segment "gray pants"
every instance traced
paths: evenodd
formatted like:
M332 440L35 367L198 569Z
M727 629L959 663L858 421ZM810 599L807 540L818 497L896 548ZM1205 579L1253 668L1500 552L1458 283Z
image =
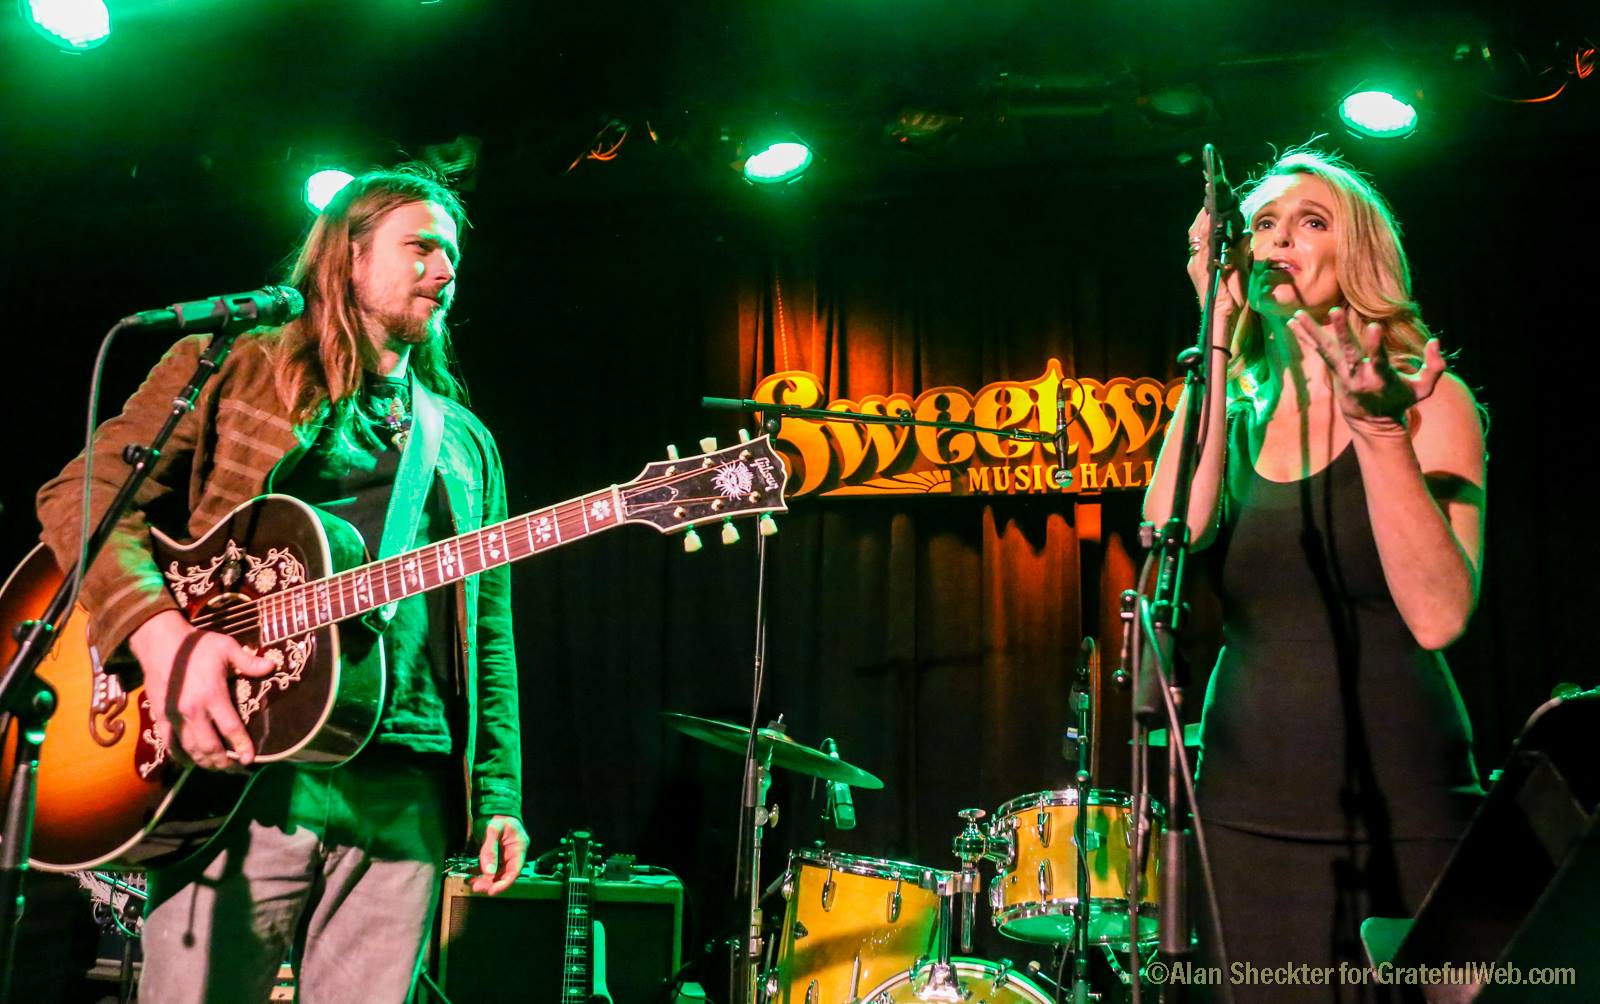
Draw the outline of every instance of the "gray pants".
M143 929L144 966L139 995L140 1004L250 1004L267 1001L281 964L293 949L300 1002L307 1004L399 1004L409 997L438 898L448 823L454 816L445 762L372 748L341 768L323 771L285 767L267 767L221 835L199 856L150 876L150 898Z

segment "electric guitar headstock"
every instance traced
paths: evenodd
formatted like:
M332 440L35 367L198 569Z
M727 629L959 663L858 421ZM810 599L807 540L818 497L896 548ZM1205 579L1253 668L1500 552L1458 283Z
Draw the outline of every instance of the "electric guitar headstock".
M582 829L574 829L561 839L558 857L558 868L568 880L593 878L598 868L599 853L603 845L593 839L589 831Z

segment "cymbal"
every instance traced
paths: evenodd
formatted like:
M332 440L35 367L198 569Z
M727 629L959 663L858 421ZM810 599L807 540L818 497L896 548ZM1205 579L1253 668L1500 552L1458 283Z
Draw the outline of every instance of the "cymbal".
M1184 727L1184 747L1200 747L1201 723L1187 723ZM1149 746L1165 748L1168 744L1168 729L1156 729L1149 732Z
M770 762L773 766L863 789L881 789L884 783L869 772L798 742L781 732L761 727L757 732L756 742L758 755L770 754ZM746 726L672 712L661 712L662 716L668 725L678 731L722 749L742 754L747 750L750 732Z

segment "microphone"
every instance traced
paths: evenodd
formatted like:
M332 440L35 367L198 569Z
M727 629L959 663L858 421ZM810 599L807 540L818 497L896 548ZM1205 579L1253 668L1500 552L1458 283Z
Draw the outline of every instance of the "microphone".
M1091 668L1097 652L1096 644L1092 636L1085 636L1081 642L1079 656L1075 670L1075 681L1069 693L1069 712L1071 716L1063 729L1061 739L1061 755L1066 762L1074 762L1078 760L1079 743L1082 738L1079 726L1080 714L1090 699L1086 689L1090 681Z
M1066 465L1066 456L1067 424L1065 411L1066 385L1064 381L1057 387L1056 418L1056 427L1054 444L1057 455L1057 470L1053 479L1059 487L1069 487L1073 480L1073 472Z
M850 830L856 827L856 818L850 786L842 782L831 781L827 783L828 792L827 805L834 827L839 830ZM832 738L826 738L822 745L822 750L835 760L840 760L837 745Z
M218 331L240 327L277 326L299 317L304 309L304 298L297 289L287 286L266 286L249 292L214 296L208 299L174 304L165 308L143 311L122 319L124 325L154 330L173 330L189 332Z
M1237 195L1226 179L1221 158L1213 145L1208 143L1203 148L1203 165L1205 180L1205 207L1215 227L1220 220L1225 226L1226 243L1228 247L1244 233L1245 225ZM1221 258L1219 253L1213 257Z

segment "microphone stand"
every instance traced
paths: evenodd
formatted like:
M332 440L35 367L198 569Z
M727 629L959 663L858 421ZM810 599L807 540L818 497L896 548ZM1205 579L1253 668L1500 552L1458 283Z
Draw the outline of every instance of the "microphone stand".
M1077 907L1074 913L1072 950L1074 958L1071 1000L1075 1004L1088 1004L1090 998L1089 981L1089 936L1092 902L1088 861L1090 855L1098 849L1100 837L1089 830L1089 801L1091 793L1092 765L1090 761L1091 703L1090 673L1091 661L1099 657L1092 637L1086 637L1082 645L1075 673L1073 709L1076 715L1075 738L1070 732L1067 739L1074 740L1077 766L1073 781L1077 807L1074 828L1074 844L1076 848L1076 879ZM1137 903L1131 906L1130 924L1137 930Z
M763 939L763 917L760 904L760 860L765 826L776 823L778 812L765 806L771 779L770 771L771 749L758 758L757 739L760 701L764 687L767 621L765 608L766 556L767 535L757 534L756 630L754 651L751 719L745 757L740 814L739 841L736 858L735 907L745 917L746 927L738 938L730 959L730 1004L756 1004ZM783 730L781 719L770 727Z
M1214 146L1206 144L1202 153L1207 181L1205 206L1211 226L1206 249L1209 278L1196 345L1182 351L1176 361L1185 374L1186 407L1182 437L1179 441L1170 514L1154 539L1157 576L1154 598L1146 598L1135 589L1124 592L1122 612L1125 635L1124 651L1130 655L1134 707L1133 766L1135 813L1135 836L1128 884L1131 916L1137 919L1141 880L1152 824L1147 772L1148 728L1165 715L1168 720L1168 819L1172 822L1162 835L1162 885L1159 910L1160 953L1171 962L1191 954L1191 934L1187 911L1187 834L1190 808L1185 801L1182 760L1183 728L1180 711L1189 681L1187 664L1175 658L1177 637L1184 628L1183 577L1191 542L1187 518L1204 417L1209 413L1210 394L1223 392L1207 378L1216 301L1221 288L1223 260L1232 241L1230 204L1220 204L1215 179L1222 175ZM1138 1002L1141 993L1137 926L1131 938L1134 1001ZM1174 983L1168 990L1168 1000L1184 1000L1184 986ZM1155 647L1154 666L1145 664L1145 641ZM1171 680L1163 680L1158 668L1163 664L1174 668ZM1150 527L1141 528L1149 547ZM1152 626L1148 639L1143 625Z
M19 645L0 677L0 740L14 722L16 746L0 841L0 1004L9 1003L18 927L25 910L24 880L30 856L39 757L45 729L56 703L55 690L37 677L37 669L53 647L57 633L75 605L78 580L77 565L69 570L41 617L16 624L12 629ZM172 402L172 410L148 446L128 445L122 457L132 467L83 549L82 569L90 567L157 461L180 420L191 411L203 383L220 368L240 331L255 324L255 318L219 318L221 325L198 362L193 376ZM109 331L107 341L133 322L134 318L125 318Z

